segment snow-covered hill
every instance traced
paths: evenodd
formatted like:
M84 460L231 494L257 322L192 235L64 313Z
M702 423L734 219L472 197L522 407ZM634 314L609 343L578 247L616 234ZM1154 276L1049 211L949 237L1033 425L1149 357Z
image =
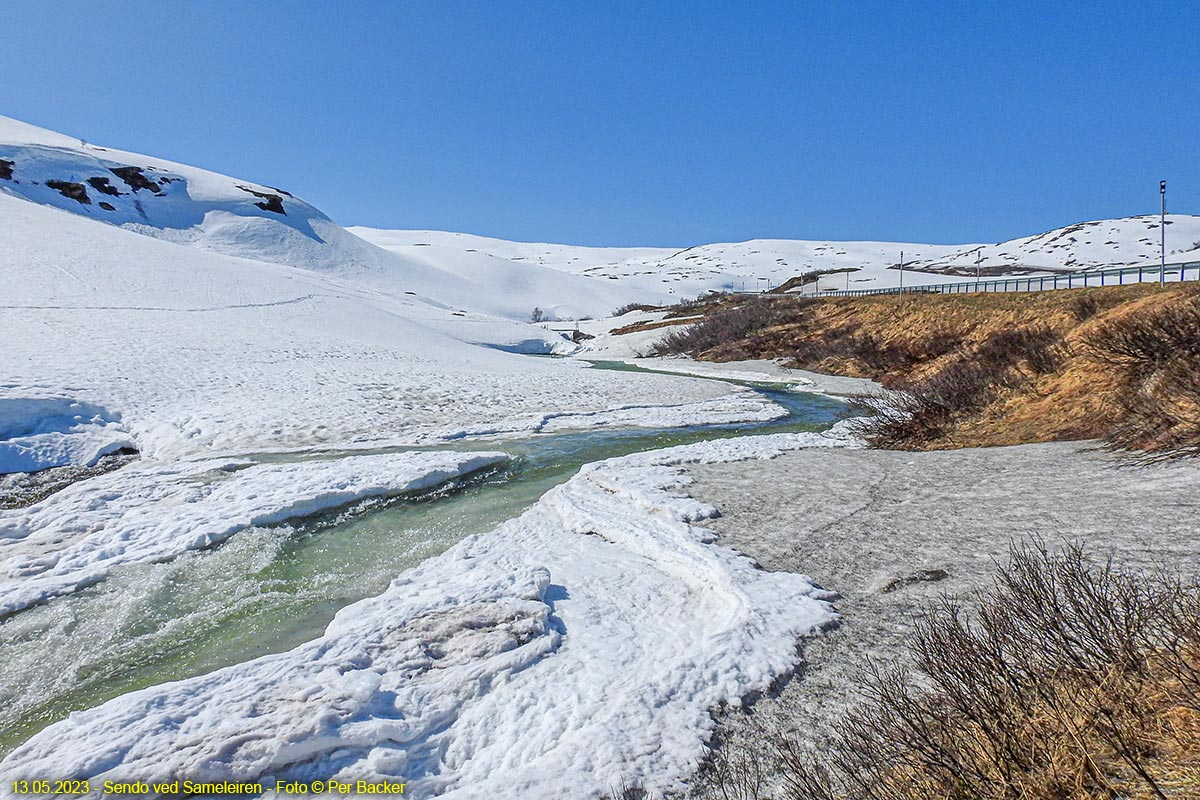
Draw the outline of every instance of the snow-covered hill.
M268 187L128 152L105 149L13 121L0 119L0 326L7 333L0 357L0 472L92 462L105 452L131 446L157 459L318 447L350 447L487 431L515 431L602 424L611 406L653 404L658 396L713 403L728 390L695 381L666 383L595 374L580 364L531 359L503 351L548 352L573 348L561 335L520 322L539 301L547 307L584 300L606 310L624 298L599 281L547 269L530 278L528 267L511 263L475 278L383 250L343 230L310 204ZM694 409L699 416L757 418L766 413L762 401L741 397Z
M982 275L1013 275L1052 271L1083 271L1156 262L1160 259L1160 215L1146 215L1126 218L1083 222L1030 236L990 245L964 247L947 256L924 257L910 265L914 269L974 276L977 264ZM1166 252L1168 261L1200 260L1200 215L1169 214L1166 218Z
M892 287L901 282L897 266L903 257L910 284L954 282L974 278L977 262L983 275L1004 275L1088 269L1153 261L1158 255L1158 218L1144 217L1087 222L998 244L938 245L917 243L812 241L767 239L672 248L631 247L605 248L507 241L459 233L341 227L314 206L282 189L135 153L100 146L0 116L0 191L156 238L229 255L317 271L391 294L403 293L444 309L528 320L535 306L553 320L604 316L626 303L664 304L712 290L752 291L777 286L806 272L824 272L819 289ZM1167 247L1173 258L1200 257L1200 216L1170 215Z
M975 279L977 260L982 275L995 276L1089 270L1157 261L1159 244L1159 217L1145 216L1083 223L996 244L941 245L889 242L850 242L765 239L677 248L604 248L507 241L459 233L348 228L353 233L392 252L467 277L486 269L502 271L510 264L524 265L533 272L549 269L603 280L632 292L642 303L668 303L709 291L754 291L778 286L805 273L822 272L819 289L896 287L901 281L898 266L903 258L906 285L949 283ZM1200 216L1168 214L1168 260L1200 259Z
M899 273L888 268L899 262L902 251L906 260L951 256L960 246L907 243L764 240L674 248L602 248L553 244L512 242L460 233L390 230L352 227L347 230L404 257L419 259L447 270L473 272L476 268L471 259L485 260L494 269L507 262L535 269L549 269L600 280L622 289L621 296L631 294L640 302L651 304L671 303L709 291L754 291L777 286L792 278L814 270L853 270L848 280L855 289L897 285ZM930 276L932 282L955 281L961 278ZM836 279L845 284L847 274L838 274Z
M844 435L794 434L712 445L595 467L518 518L396 577L393 588L357 604L329 595L342 608L325 638L183 681L168 681L114 697L75 694L74 676L145 668L130 640L175 635L182 650L226 645L184 622L205 612L165 610L161 599L178 592L174 577L160 587L148 569L169 560L225 613L255 614L204 577L214 555L271 526L367 500L431 490L509 459L457 443L469 436L639 425L662 427L772 420L785 410L748 389L689 378L591 369L584 361L521 356L572 346L555 333L496 315L526 316L533 305L607 309L628 297L606 281L504 260L443 266L389 252L343 230L315 208L279 190L3 122L0 140L0 473L89 463L118 448L136 447L142 458L110 473L88 477L25 508L0 509L0 628L34 619L35 635L15 634L0 643L7 676L0 697L9 749L24 708L74 709L90 700L101 716L165 696L173 710L117 739L89 734L74 713L3 757L4 774L32 775L43 746L81 758L61 768L82 779L115 769L132 781L149 779L141 758L189 779L266 779L292 769L410 782L418 795L485 796L500 784L526 796L598 796L616 775L677 785L702 755L712 707L763 689L795 660L795 639L833 618L824 593L801 576L765 573L688 524L713 511L672 491L684 461L772 457L787 448L850 445ZM133 594L116 587L99 602L115 615L104 644L76 629L87 587L138 583ZM243 577L254 581L267 564L293 569L289 545L307 536L284 529ZM418 543L387 528L386 549L436 553L438 539ZM46 680L49 653L70 654L52 682ZM313 583L344 569L332 553ZM289 594L272 578L249 594ZM284 616L323 614L302 600ZM46 622L39 604L69 623ZM230 744L250 729L249 748ZM265 634L256 653L276 646ZM686 643L664 654L662 642Z
M347 232L314 206L281 189L135 153L100 146L0 116L0 192L156 238L222 254L312 270L396 295L403 293L442 308L526 320L535 306L560 316L601 315L617 305L637 299L635 288L505 261L472 262L468 254L462 263L385 250Z

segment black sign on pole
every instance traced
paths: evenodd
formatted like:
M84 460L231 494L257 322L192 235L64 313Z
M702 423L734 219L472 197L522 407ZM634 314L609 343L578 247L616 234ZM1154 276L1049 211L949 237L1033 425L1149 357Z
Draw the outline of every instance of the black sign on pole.
M1161 286L1165 285L1165 202L1166 180L1160 180L1160 278L1159 282Z

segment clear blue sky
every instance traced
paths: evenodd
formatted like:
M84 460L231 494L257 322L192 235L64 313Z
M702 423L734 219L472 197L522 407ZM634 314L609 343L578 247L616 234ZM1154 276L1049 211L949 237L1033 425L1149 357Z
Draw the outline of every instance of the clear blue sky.
M1086 219L1158 212L1157 180L1168 178L1170 210L1200 213L1200 4L1193 2L992 3L764 2L423 2L148 0L137 2L18 0L4 5L0 68L0 113L95 141L177 160L289 189L345 224L457 230L516 239L595 244L679 245L763 237L908 240L942 242L996 241Z

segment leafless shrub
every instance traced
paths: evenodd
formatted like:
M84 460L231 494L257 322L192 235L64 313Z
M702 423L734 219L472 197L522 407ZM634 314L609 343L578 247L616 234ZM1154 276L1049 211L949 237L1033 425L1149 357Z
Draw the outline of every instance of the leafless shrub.
M1085 291L1073 298L1070 305L1070 309L1073 316L1077 321L1082 322L1094 317L1100 310L1100 305L1094 294Z
M674 305L667 308L667 317L688 315L720 303L730 297L728 292L711 290L702 292L692 299L683 299Z
M644 789L639 784L627 785L622 780L621 787L610 790L609 797L610 800L652 800L652 795Z
M904 391L863 399L863 403L876 413L859 419L859 433L875 447L905 449L927 444L944 437L955 423L980 411L994 399L998 389L1017 389L1034 377L1054 372L1066 356L1065 345L1058 334L1045 326L997 331L972 349L964 350L931 375L904 387Z
M1152 373L1164 363L1182 356L1195 360L1200 357L1200 296L1193 294L1181 302L1173 303L1146 314L1131 313L1099 327L1085 341L1091 355L1103 362L1129 370L1133 375L1142 377Z
M786 317L783 307L764 298L755 298L733 307L717 311L685 329L671 331L653 347L652 354L657 355L684 353L695 355L720 347L731 347L752 334L783 321Z
M979 361L1003 364L1010 367L1023 363L1034 375L1051 374L1060 367L1068 352L1060 335L1047 326L1032 326L1024 328L997 331L981 343L973 354L973 358Z
M692 792L693 796L713 797L722 800L759 800L769 788L779 769L778 756L770 749L755 748L743 742L721 745L712 751L710 757L700 771Z
M869 333L863 333L854 327L847 326L827 331L799 342L794 349L793 358L796 366L813 368L828 360L840 362L856 362L863 371L875 377L886 377L891 374L902 373L916 365L933 361L962 346L963 336L956 331L943 331L911 340L883 341Z
M1197 797L1200 787L1200 587L1168 575L1134 575L1088 560L1077 547L1054 555L1039 547L1017 548L991 591L979 597L979 609L973 616L946 599L922 618L914 639L915 673L885 670L869 679L868 701L839 724L836 735L817 753L788 740L780 741L781 778L793 800L914 800L921 797L954 800L1094 800L1101 798Z
M639 303L631 302L614 309L612 313L612 317L618 317L633 311L659 311L662 307Z

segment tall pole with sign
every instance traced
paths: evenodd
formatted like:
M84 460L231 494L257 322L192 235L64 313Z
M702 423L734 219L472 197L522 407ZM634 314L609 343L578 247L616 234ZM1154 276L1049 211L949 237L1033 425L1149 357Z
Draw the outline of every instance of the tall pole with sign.
M1165 284L1165 204L1166 180L1160 181L1160 286Z

